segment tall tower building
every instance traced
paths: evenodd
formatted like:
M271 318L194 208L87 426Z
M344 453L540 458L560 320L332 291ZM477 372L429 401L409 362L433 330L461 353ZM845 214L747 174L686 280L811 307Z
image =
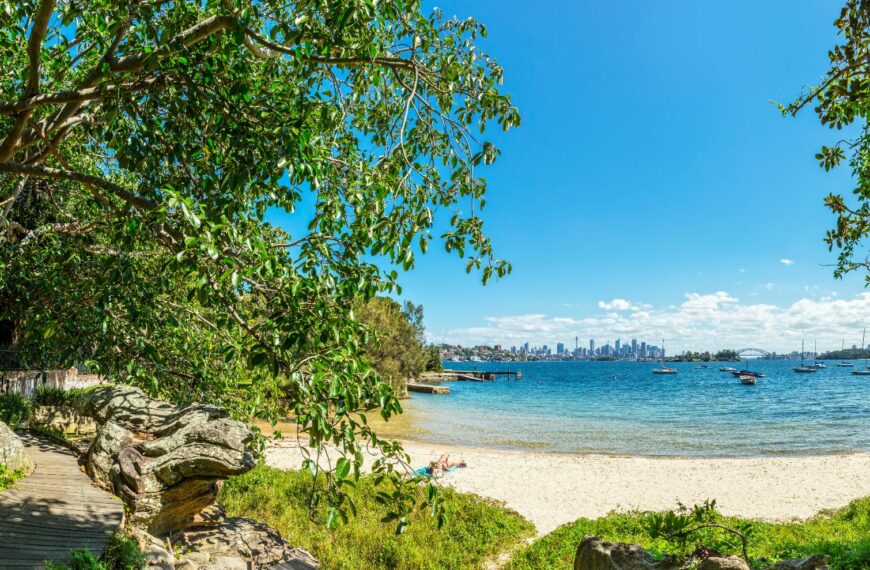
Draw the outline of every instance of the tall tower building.
M638 353L637 352L638 345L636 337L631 340L631 354L636 357Z
M595 343L594 339L590 339L589 344L589 352L590 356L595 354Z

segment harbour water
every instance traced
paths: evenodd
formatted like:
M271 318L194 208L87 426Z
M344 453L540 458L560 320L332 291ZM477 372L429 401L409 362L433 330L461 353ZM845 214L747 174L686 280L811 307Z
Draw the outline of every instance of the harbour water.
M407 436L426 441L504 448L570 452L659 456L752 456L822 454L870 450L870 376L853 375L850 368L840 368L830 361L827 368L811 374L799 374L792 371L797 362L761 360L737 363L709 363L705 370L697 363L674 363L679 375L653 376L654 363L624 362L445 363L447 368L459 370L520 370L522 381L500 379L494 382L450 382L451 395L414 394L403 404L409 414L400 420ZM718 371L721 366L747 367L767 375L754 386L743 386L733 374Z

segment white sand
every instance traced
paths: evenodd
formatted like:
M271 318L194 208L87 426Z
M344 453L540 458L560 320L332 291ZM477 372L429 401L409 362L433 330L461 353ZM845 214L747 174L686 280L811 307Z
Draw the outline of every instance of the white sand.
M713 497L724 514L772 520L804 519L823 509L841 507L853 499L870 495L870 454L858 454L792 457L738 458L647 458L522 451L511 451L406 441L405 448L412 458L414 467L423 466L443 453L449 453L452 459L465 458L469 466L446 475L440 482L459 491L475 493L500 500L532 521L540 534L546 534L558 526L583 517L596 518L614 510L663 510L675 507L677 500L689 506ZM301 454L294 441L286 439L271 445L267 452L267 462L276 467L293 470L301 466Z

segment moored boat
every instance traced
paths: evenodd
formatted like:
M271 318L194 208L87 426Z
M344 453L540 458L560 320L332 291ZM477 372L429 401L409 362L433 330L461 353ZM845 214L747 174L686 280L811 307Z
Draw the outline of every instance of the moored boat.
M669 367L663 366L661 366L661 367L653 369L653 374L678 374L678 370Z
M722 372L737 372L737 369L732 367L724 366L726 367L721 367L720 370Z
M842 367L854 367L854 365L855 364L843 361L839 363L835 366Z
M738 377L743 376L751 376L755 378L763 378L767 375L757 372L751 371L747 369L746 370L734 371L732 373L733 375Z
M793 367L794 372L799 373L815 373L818 369L813 366L806 366L804 363L804 344L802 339L801 362L800 367Z
M851 373L855 375L866 375L870 376L870 368L867 368L863 369L857 369L852 371Z
M751 375L740 375L739 378L741 384L748 385L755 385L756 383L756 377Z

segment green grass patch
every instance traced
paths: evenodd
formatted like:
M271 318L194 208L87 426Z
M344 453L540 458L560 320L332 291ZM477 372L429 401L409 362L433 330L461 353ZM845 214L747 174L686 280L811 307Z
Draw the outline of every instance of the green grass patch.
M325 526L325 508L308 509L312 480L309 472L285 471L261 465L245 475L229 478L223 487L219 499L230 515L248 517L267 523L278 529L290 544L307 550L322 562L324 569L431 569L480 567L485 560L520 542L534 533L533 525L517 513L492 500L442 489L447 521L441 529L437 529L437 519L419 511L413 515L405 533L397 536L395 523L380 523L388 510L375 500L377 489L372 476L363 476L349 493L357 506L357 515L350 518L347 524L330 531Z
M24 477L25 475L23 471L19 470L12 471L5 465L0 465L0 491L4 491L11 488L16 481Z
M80 409L85 397L86 393L84 389L73 388L68 390L60 387L50 386L37 386L33 399L36 406L65 406Z
M804 522L794 523L771 523L752 521L753 531L749 541L749 556L755 568L764 568L777 561L803 557L813 554L830 555L830 567L835 570L870 570L870 497L865 497L835 511L825 511ZM646 524L650 513L631 512L611 514L594 520L584 518L562 526L517 552L506 568L510 570L526 570L543 568L572 569L576 547L584 536L595 535L605 540L635 543L656 554L668 553L683 554L690 552L700 545L718 547L722 553L740 555L739 542L727 538L713 530L706 530L689 542L678 553L672 544L660 539L653 540L649 537ZM748 520L735 517L720 517L722 523L733 528Z

